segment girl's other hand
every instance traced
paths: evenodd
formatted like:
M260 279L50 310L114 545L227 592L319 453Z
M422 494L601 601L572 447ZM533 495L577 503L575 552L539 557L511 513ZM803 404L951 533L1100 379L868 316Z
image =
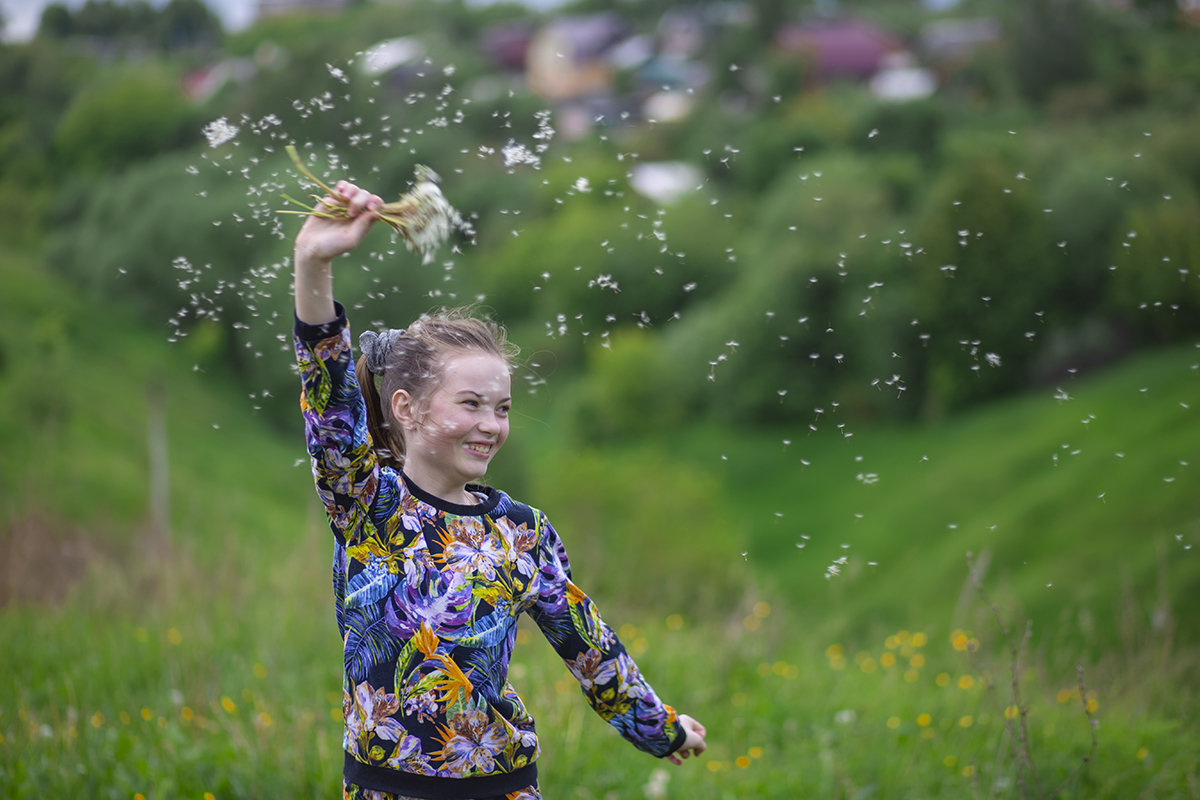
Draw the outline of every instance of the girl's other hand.
M317 206L318 211L327 211L340 205L345 204L347 219L331 219L315 216L308 216L297 237L295 244L297 261L310 259L321 262L328 262L358 246L378 216L378 209L384 204L381 198L347 181L339 181L334 188L334 196L326 196Z
M682 764L683 760L693 755L698 756L706 750L706 729L701 723L687 715L681 714L679 718L680 725L687 731L686 739L682 746L666 758L672 763L678 765Z

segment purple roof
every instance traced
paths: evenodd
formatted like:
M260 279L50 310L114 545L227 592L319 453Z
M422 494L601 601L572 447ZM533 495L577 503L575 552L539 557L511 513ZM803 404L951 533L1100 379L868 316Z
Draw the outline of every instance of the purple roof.
M815 65L818 73L824 78L847 77L867 78L877 72L886 54L903 49L903 44L895 35L864 22L852 20L838 20L789 26L781 29L776 37L777 44L786 51L807 54Z

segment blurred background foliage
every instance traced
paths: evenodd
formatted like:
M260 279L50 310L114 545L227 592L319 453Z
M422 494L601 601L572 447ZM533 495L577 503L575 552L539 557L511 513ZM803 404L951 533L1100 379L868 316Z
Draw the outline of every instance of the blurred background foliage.
M472 6L451 2L352 3L338 15L295 12L229 34L198 0L173 0L164 7L92 1L79 8L48 7L34 40L0 47L0 73L8 90L0 107L0 228L8 241L45 244L51 264L100 298L124 296L183 335L200 315L225 320L210 349L254 387L286 395L290 375L260 358L279 338L290 230L271 213L300 185L279 153L288 141L300 143L326 177L349 176L384 193L399 194L418 159L442 171L448 196L474 219L477 238L457 243L463 252L424 268L379 266L340 285L376 320L396 321L437 304L481 300L524 339L537 338L565 377L618 369L582 352L598 342L632 362L675 366L677 406L739 419L806 419L813 405L844 395L846 409L870 417L931 418L1197 332L1197 277L1186 268L1197 249L1200 148L1195 143L1196 29L1154 2L1123 9L1090 1L958 4L940 15L914 4L842 3L840 13L876 21L912 41L929 21L986 17L1002 25L1003 37L940 69L941 91L908 102L883 101L852 82L812 84L812 67L781 52L773 37L782 24L811 19L816 10L755 2L747 21L714 25L696 61L712 78L694 87L690 115L658 124L637 113L601 114L581 133L536 139L538 111L565 112L493 62L480 42L495 30L533 30L553 19L517 5ZM629 185L636 164L685 160L701 169L695 190L665 204L645 198ZM620 12L629 28L653 39L670 5L581 2L554 13ZM367 74L368 47L400 36L419 44L414 57L384 74ZM617 381L604 385L613 407L635 407L647 388ZM219 118L242 130L231 142L206 147L202 127ZM510 142L544 146L535 163L502 163L501 150ZM640 432L646 424L613 410L604 435ZM863 390L899 375L901 394ZM221 70L226 78L205 94L195 84ZM718 396L709 385L718 367L726 381Z
M165 6L90 2L79 8L48 6L34 40L0 48L0 73L11 90L0 108L1 216L6 240L48 242L51 263L99 296L129 296L160 320L172 319L198 290L227 325L220 350L247 379L281 393L288 376L255 363L279 332L252 320L281 309L287 230L270 219L281 191L299 192L279 152L287 141L330 156L325 176L349 176L385 194L401 192L417 158L443 171L449 197L474 217L479 233L450 268L382 267L362 282L371 319L397 320L436 302L483 300L518 333L543 339L566 374L584 373L580 328L598 339L633 323L647 336L611 336L641 362L670 361L697 379L677 381L680 408L713 410L731 419L797 419L823 398L850 392L855 413L905 417L934 416L1051 379L1068 367L1097 363L1196 332L1196 275L1179 275L1198 245L1194 213L1200 184L1194 91L1196 32L1159 3L1120 9L1088 0L958 5L943 18L995 16L1004 37L953 65L936 95L907 102L882 101L852 83L810 87L803 66L772 45L775 30L813 14L778 4L755 4L750 23L717 25L698 60L711 74L688 117L660 124L608 118L571 140L553 140L539 164L500 167L498 151L510 140L534 144L536 112L555 107L489 60L479 41L493 28L548 23L525 7L416 0L400 6L357 1L335 16L295 12L229 35L199 0L174 0ZM703 170L695 191L665 206L630 190L632 166L679 157ZM840 9L912 35L937 15L915 5L845 2ZM379 77L354 68L370 46L397 36L421 42L420 56ZM651 38L668 6L585 1L556 13L616 11ZM200 66L217 64L236 75L202 98L184 91ZM738 342L725 370L734 389L709 396L710 364L730 341ZM220 117L244 129L234 142L205 149L202 126ZM861 387L898 372L904 380L904 403ZM271 265L271 281L247 287L246 272ZM171 263L182 256L199 272L189 283ZM641 429L609 420L608 435ZM1144 313L1132 296L1171 313ZM342 290L362 297L352 279ZM589 190L570 190L581 175Z

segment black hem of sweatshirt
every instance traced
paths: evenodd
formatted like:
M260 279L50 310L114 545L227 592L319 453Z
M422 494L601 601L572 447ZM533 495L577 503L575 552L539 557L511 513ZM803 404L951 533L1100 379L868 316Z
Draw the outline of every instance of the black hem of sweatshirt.
M472 778L451 778L420 775L383 767L368 765L358 761L349 753L345 753L343 774L348 783L367 788L390 793L434 800L470 800L500 796L532 786L537 783L536 761L512 772Z

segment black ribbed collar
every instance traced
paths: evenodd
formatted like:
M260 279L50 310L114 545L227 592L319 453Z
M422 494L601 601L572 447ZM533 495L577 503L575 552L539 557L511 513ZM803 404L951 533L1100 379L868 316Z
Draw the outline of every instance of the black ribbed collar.
M476 484L468 484L465 490L484 495L480 503L471 505L451 503L426 491L420 487L408 476L402 473L403 478L408 489L418 500L446 513L461 516L484 516L494 511L500 499L501 493L493 487Z

